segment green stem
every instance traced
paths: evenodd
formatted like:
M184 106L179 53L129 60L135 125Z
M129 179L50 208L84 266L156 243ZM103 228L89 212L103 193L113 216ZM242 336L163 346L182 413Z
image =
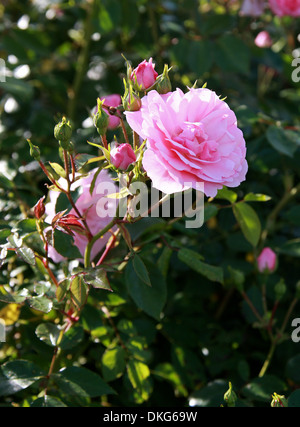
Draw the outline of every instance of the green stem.
M263 377L265 374L269 366L275 350L277 342L278 341L274 340L271 345L268 355L264 363L258 376L261 377Z
M91 258L91 253L93 246L98 239L99 239L115 225L116 221L116 216L112 221L108 222L110 223L100 231L97 234L93 236L87 245L85 252L84 259L84 264L85 268L90 267L91 263L90 256Z

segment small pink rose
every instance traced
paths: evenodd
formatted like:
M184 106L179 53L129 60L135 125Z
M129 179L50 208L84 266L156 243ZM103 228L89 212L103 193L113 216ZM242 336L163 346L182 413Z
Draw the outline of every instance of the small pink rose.
M115 107L115 108L121 105L122 103L121 96L117 94L113 94L111 95L100 97L101 101L105 100L104 104L110 107ZM109 115L109 120L108 129L112 130L118 127L120 123L120 118L116 116L118 115L113 115L108 113ZM104 108L107 112L108 112L108 110Z
M126 143L125 143L114 147L111 151L110 154L110 160L113 165L118 169L122 170L126 170L129 166L130 165L136 161L136 156L130 144Z
M270 7L275 14L279 16L291 16L296 17L300 16L300 0L269 0L269 3Z
M273 42L270 35L267 31L262 31L256 36L255 41L255 45L261 48L266 48L271 47Z
M265 1L263 0L244 0L240 11L240 15L257 17L263 14L265 7Z
M152 86L155 82L158 75L154 68L155 68L155 64L152 63L152 58L150 58L148 63L145 59L143 62L142 62L132 71L131 76L131 80L135 81L135 76L137 81L138 85L140 85L143 90L147 89Z
M270 248L269 247L265 247L262 251L257 259L258 270L262 273L267 272L271 273L275 271L277 263L277 256L274 251Z

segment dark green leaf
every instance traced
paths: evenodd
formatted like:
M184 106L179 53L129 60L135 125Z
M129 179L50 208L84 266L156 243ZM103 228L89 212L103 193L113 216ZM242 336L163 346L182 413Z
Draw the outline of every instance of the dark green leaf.
M114 390L108 385L107 385L99 375L85 368L73 366L61 370L58 374L54 374L53 378L59 386L61 391L66 394L71 396L88 397L97 397L108 394L115 394Z
M30 406L31 407L68 407L63 402L55 397L54 397L47 395L43 396L45 397L36 398L38 399L34 400Z
M25 389L38 380L42 378L45 374L42 370L33 363L29 361L25 360L13 360L15 361L10 361L3 364L1 369L2 369L3 380L0 381L0 395L9 395L18 391Z
M54 247L57 251L58 253L67 258L72 259L81 259L82 257L77 247L75 245L74 247L73 237L67 234L56 229L54 232Z
M132 260L129 260L125 270L125 280L128 291L131 297L138 307L154 318L159 319L162 310L165 304L167 292L165 280L161 273L154 265L147 263L147 267L152 286L149 286L137 276L133 266Z
M211 281L215 281L220 283L224 283L223 272L223 268L214 266L208 264L201 261L202 256L196 252L188 249L181 249L178 253L179 259L186 264L191 268Z
M271 125L268 129L266 134L268 142L272 145L272 147L280 153L288 156L289 157L293 157L297 149L300 145L299 133L290 130L286 130L280 127L275 126Z
M133 263L133 267L138 277L145 283L149 286L151 286L151 282L150 279L149 274L145 265L143 261L139 255L135 254L132 261Z

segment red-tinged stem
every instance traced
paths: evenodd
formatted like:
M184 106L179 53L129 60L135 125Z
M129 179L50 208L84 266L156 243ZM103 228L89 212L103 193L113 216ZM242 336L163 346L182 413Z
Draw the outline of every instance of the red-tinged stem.
M104 251L96 265L97 266L101 265L104 260L108 254L110 250L114 247L116 239L117 231L116 234L113 234L112 232L112 238L108 243L106 246L106 247L105 251Z

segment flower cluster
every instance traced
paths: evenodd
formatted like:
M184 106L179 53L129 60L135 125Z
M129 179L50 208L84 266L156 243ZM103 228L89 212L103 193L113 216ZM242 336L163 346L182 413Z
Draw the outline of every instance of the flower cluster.
M124 80L124 95L114 94L99 97L93 116L93 123L100 137L100 144L91 143L99 148L103 153L102 157L89 160L93 162L103 160L101 165L82 176L76 171L73 145L71 141L72 129L66 118L56 125L54 134L64 152L64 171L59 164L51 164L60 177L56 179L54 175L49 176L54 188L49 193L49 199L43 212L44 206L42 202L35 207L35 214L38 219L45 213L45 223L50 226L45 230L46 236L52 233L57 229L73 237L74 244L79 250L87 267L107 244L116 224L115 215L116 204L112 197L105 200L104 192L99 190L99 185L104 182L114 184L108 168L113 175L115 181L121 181L121 177L128 187L133 182L150 180L153 188L167 194L181 192L191 188L198 190L201 183L201 193L213 198L223 186L236 187L245 179L248 167L246 159L246 146L242 131L238 128L236 116L227 103L214 92L206 88L191 88L185 93L180 89L172 90L169 74L169 69L167 65L159 76L155 69L152 58L142 61L134 70L127 61L127 76ZM64 260L64 256L55 249L51 239L47 244L47 256L56 262ZM65 193L70 203L70 211L57 211L59 196L61 192ZM108 139L111 131L115 132L121 129L124 138L115 135L112 143ZM129 204L123 221L130 221L132 211ZM79 197L74 201L72 194L75 190L79 190ZM100 209L110 211L110 215L102 215ZM132 135L132 143L128 131L128 125ZM43 170L48 173L39 158ZM117 188L113 187L113 192L117 192Z

